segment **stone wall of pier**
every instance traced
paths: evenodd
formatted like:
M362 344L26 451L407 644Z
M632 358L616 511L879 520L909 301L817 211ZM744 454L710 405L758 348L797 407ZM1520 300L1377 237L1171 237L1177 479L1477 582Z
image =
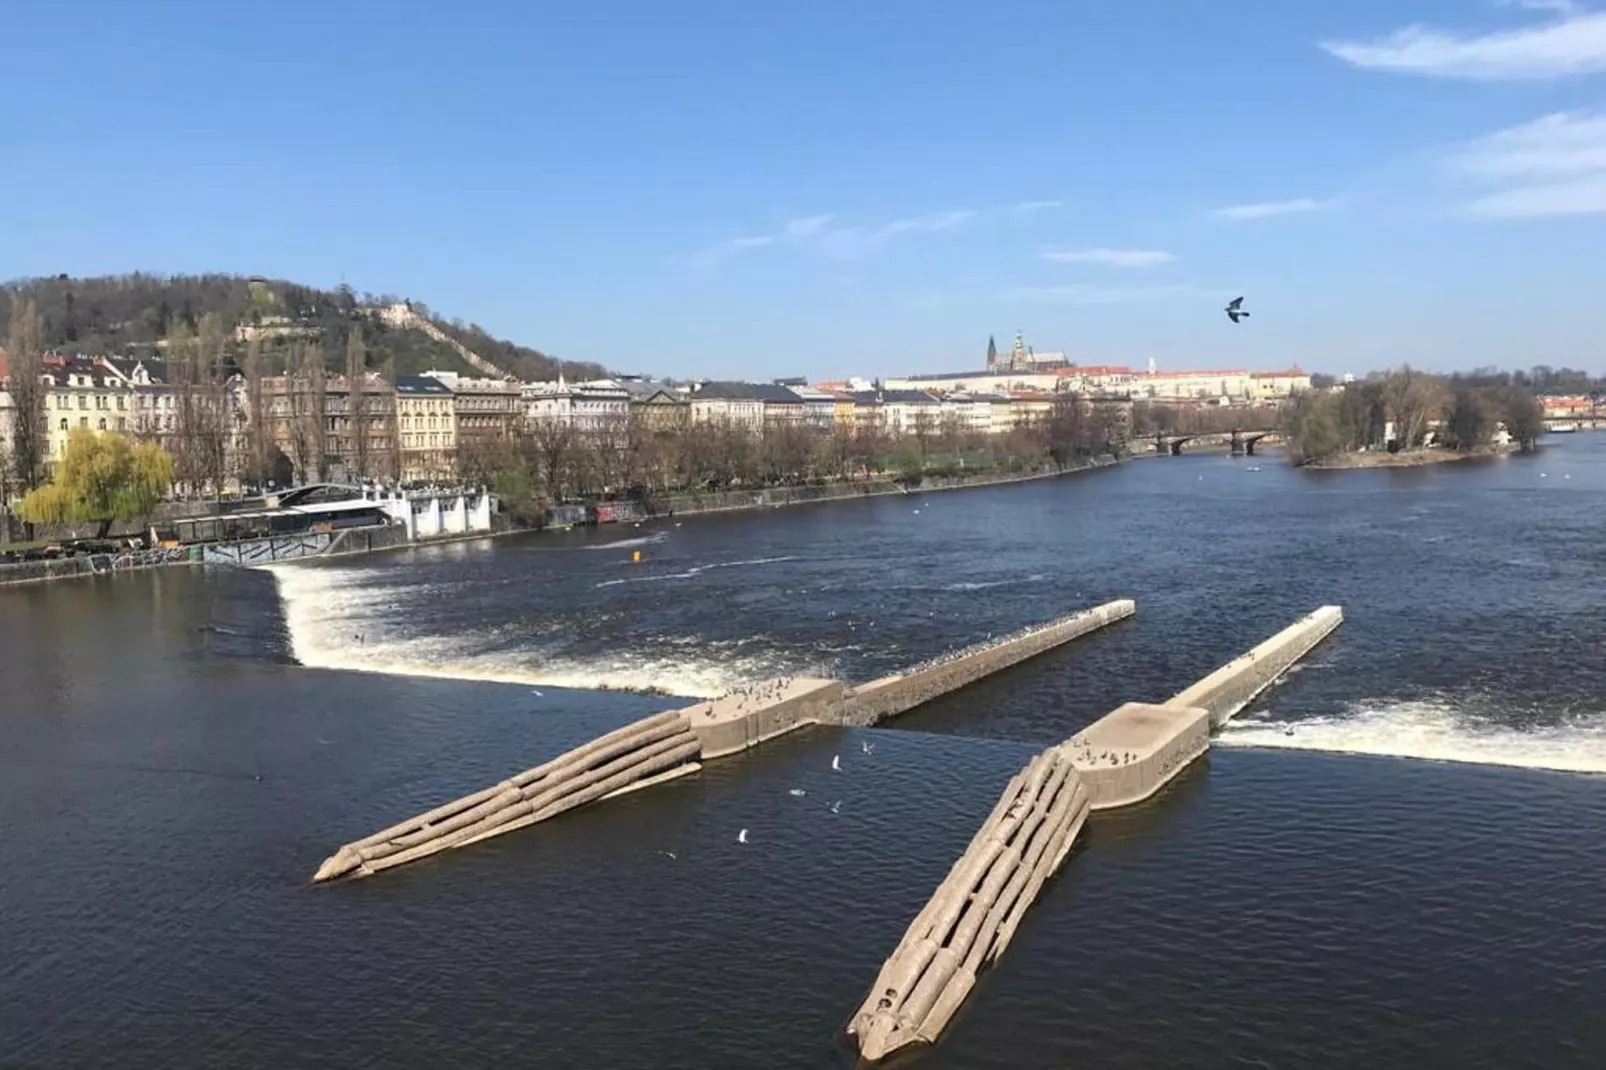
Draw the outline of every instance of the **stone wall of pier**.
M870 726L968 685L1005 668L1133 615L1137 606L1130 600L1118 600L946 655L913 668L851 689L845 697L839 719L829 723L859 726Z
M1221 727L1342 623L1342 609L1337 606L1323 606L1168 700L1165 705L1204 708L1210 712L1212 728Z

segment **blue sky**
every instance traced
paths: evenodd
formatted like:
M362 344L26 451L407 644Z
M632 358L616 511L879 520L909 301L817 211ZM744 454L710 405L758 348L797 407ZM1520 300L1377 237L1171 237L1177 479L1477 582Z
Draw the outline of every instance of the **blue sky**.
M407 295L531 346L629 371L720 376L891 374L979 367L989 333L1004 347L1018 327L1040 350L1063 349L1082 362L1362 371L1407 360L1431 368L1562 363L1606 372L1606 7L1508 0L1130 0L1120 4L1076 0L827 0L785 5L736 0L455 1L219 3L10 0L0 12L0 94L9 103L0 150L0 274L234 271ZM1255 316L1235 329L1219 311L1238 292Z

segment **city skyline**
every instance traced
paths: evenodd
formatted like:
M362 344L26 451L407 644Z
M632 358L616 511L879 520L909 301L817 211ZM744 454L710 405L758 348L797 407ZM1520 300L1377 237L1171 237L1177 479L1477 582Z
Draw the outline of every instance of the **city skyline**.
M564 359L678 378L901 376L980 369L988 335L1005 347L1015 334L1082 364L1360 373L1408 361L1433 370L1547 364L1606 372L1606 339L1591 295L1606 278L1592 251L1606 233L1606 119L1598 93L1606 65L1606 13L1560 0L1370 0L1313 11L1259 3L1208 12L1176 0L1087 16L1034 2L982 14L967 5L826 3L791 12L712 2L674 13L619 0L556 15L460 3L447 15L420 4L329 13L302 3L266 15L170 1L131 10L99 3L94 21L35 2L10 12L15 54L0 83L33 105L15 117L11 148L27 165L0 176L11 218L0 276L227 270L403 295ZM127 54L141 45L188 61L129 68ZM1219 310L1244 293L1255 318L1234 327ZM105 104L138 85L136 121ZM302 26L291 49L272 27Z

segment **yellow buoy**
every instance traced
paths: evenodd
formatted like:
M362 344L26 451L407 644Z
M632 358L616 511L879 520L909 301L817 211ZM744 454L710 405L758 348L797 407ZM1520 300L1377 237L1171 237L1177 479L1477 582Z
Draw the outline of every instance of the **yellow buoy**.
M640 563L641 559L641 554L640 550L634 550L632 556L633 563Z

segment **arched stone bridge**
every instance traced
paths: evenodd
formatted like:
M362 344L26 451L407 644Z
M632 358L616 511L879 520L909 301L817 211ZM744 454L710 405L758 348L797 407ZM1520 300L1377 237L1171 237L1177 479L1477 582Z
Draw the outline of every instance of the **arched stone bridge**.
M1279 433L1276 429L1260 429L1246 431L1236 430L1229 433L1159 434L1155 435L1155 454L1181 456L1185 446L1192 444L1195 448L1215 448L1228 447L1233 455L1256 455L1256 446L1264 440L1277 437Z

